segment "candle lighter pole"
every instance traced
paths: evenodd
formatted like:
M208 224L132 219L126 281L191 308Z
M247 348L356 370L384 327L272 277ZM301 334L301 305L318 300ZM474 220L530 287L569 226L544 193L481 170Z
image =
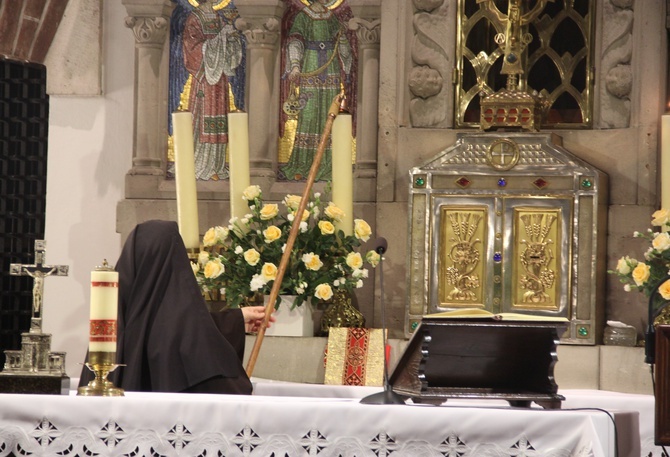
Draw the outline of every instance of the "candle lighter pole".
M246 371L248 376L251 377L270 318L280 289L284 274L288 266L288 263L294 243L297 237L301 221L301 216L306 208L312 187L314 183L332 128L333 123L338 114L343 94L339 94L334 99L329 109L325 126L320 139L306 183L299 206L295 213L297 215L293 221L286 244L270 294L265 310L265 316L258 333L247 364Z

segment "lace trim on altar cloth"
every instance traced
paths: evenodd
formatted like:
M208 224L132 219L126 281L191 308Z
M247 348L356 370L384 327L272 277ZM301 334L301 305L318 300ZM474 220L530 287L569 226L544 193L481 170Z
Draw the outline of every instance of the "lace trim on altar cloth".
M117 423L111 420L99 430L90 430L84 427L70 427L61 429L45 418L29 432L17 426L0 425L0 457L11 456L56 456L69 457L100 456L157 457L161 456L234 457L239 456L288 457L318 456L323 457L417 457L421 456L468 457L593 457L592 443L580 443L581 449L538 449L531 440L524 437L509 445L498 443L470 443L460 438L457 432L448 433L436 444L420 440L399 443L391 436L381 432L367 441L354 436L340 437L332 440L318 430L310 430L299 439L281 434L261 436L248 426L233 436L227 436L219 432L192 433L185 424L177 424L165 431L143 430L126 431Z

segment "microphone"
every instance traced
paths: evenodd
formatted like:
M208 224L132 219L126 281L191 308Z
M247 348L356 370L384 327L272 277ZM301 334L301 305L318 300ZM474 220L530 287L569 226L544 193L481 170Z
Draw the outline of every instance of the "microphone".
M374 246L374 251L381 255L385 253L388 247L388 244L386 239L382 237L375 239Z
M384 292L383 271L383 257L380 257L380 261L378 265L380 277L380 300L381 314L383 354L383 386L384 390L367 396L361 399L359 403L366 404L376 404L380 405L399 404L405 404L405 399L392 390L388 377L388 363L386 355L387 339L387 331L385 317ZM387 239L380 237L375 240L373 250L381 256L386 252L388 246Z

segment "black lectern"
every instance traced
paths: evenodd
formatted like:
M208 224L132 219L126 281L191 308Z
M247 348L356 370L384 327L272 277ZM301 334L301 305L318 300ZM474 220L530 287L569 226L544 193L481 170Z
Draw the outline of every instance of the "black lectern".
M532 401L545 408L560 408L563 397L557 394L558 387L554 379L554 367L557 360L556 347L562 334L567 328L567 320L514 320L498 315L485 318L437 318L425 317L419 325L394 370L389 380L392 389L400 395L409 397L416 402L440 404L451 398L470 399L500 399L508 401L511 406L529 407Z

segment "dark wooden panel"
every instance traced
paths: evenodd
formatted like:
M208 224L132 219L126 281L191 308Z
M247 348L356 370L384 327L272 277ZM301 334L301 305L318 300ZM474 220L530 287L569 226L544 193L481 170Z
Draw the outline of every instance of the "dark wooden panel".
M49 100L46 91L46 68L42 65L0 58L0 370L4 365L4 349L19 349L21 340L21 333L29 330L32 304L32 279L28 277L9 276L9 264L14 263L32 263L34 256L34 240L44 238L45 220Z
M670 325L660 325L656 327L655 370L655 443L658 445L670 445Z

